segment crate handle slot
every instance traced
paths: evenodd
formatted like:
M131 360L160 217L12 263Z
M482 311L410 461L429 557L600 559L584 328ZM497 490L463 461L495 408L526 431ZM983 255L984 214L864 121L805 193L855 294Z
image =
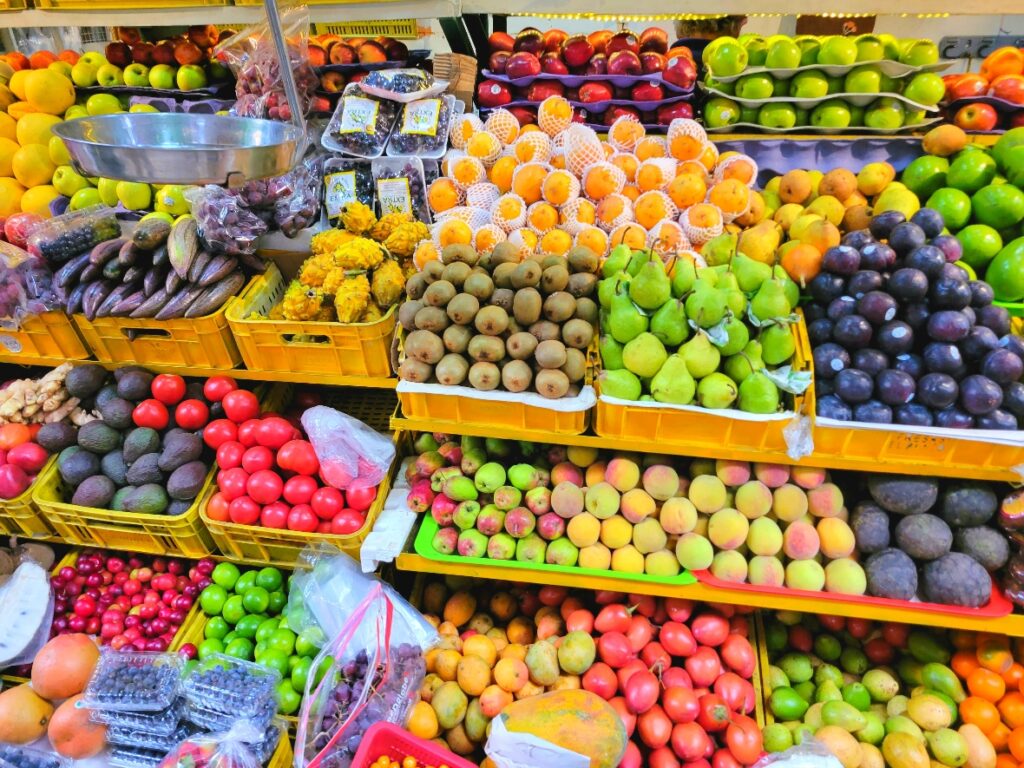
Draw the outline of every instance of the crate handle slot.
M287 345L298 346L315 346L328 345L332 343L331 337L326 335L294 334L282 333L280 337L282 343ZM299 339L300 336L304 338Z
M146 328L135 329L131 328L122 328L121 330L125 337L130 341L135 341L145 337L156 338L170 338L171 334L168 330L155 328L150 329Z

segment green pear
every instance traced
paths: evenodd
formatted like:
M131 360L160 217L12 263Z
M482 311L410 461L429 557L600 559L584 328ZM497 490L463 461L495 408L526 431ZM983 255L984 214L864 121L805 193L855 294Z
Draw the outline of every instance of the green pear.
M772 324L762 328L759 338L762 348L762 358L767 365L776 366L789 361L795 352L795 342L791 328L788 324Z
M614 275L600 280L598 284L598 302L600 307L607 309L611 307L611 300L620 282L630 280L624 271Z
M628 400L636 400L640 397L642 389L641 383L637 376L624 368L620 370L605 370L597 377L601 393L608 396Z
M778 411L780 403L780 394L777 387L763 371L756 371L742 381L739 386L739 408L746 412L764 414L774 413Z
M712 267L705 266L696 269L696 273L698 280L702 280L712 287L716 287L717 285L720 273Z
M714 372L702 378L697 387L697 396L699 404L704 408L713 409L724 409L730 407L736 399L737 395L736 383L724 373Z
M650 319L650 331L667 347L677 347L689 336L689 327L686 321L684 302L678 298L666 302L658 309Z
M648 328L648 318L640 312L629 296L627 287L620 282L611 301L609 312L608 330L614 339L624 345Z
M652 259L652 252L649 250L638 250L633 252L631 257L626 267L626 272L633 277L639 274L641 268Z
M621 244L612 249L602 266L602 275L606 278L611 277L617 273L626 269L632 255L632 252L628 245Z
M649 332L642 332L623 346L622 359L626 369L643 378L653 377L661 368L668 356L664 346L658 338Z
M840 689L833 680L827 680L820 685L815 693L815 702L823 703L827 701L842 701L842 695ZM741 385L740 392L740 406L741 410L747 410L743 405L743 389Z
M708 264L712 266L729 263L736 253L738 235L733 233L723 233L710 240L701 247L701 254Z
M799 304L800 289L796 282L791 279L788 274L782 266L778 264L772 268L772 276L782 281L784 285L785 294L790 303L791 307L795 307Z
M697 333L694 337L680 347L678 351L685 361L689 372L696 379L702 378L717 370L722 356L719 351L710 341L706 333Z
M762 370L765 366L763 361L761 344L756 340L751 340L741 352L727 358L723 366L724 372L736 382L741 382L756 371Z
M687 368L685 360L678 354L669 356L661 368L651 381L650 389L654 400L660 402L676 404L688 404L692 402L696 389L696 383Z
M696 267L694 262L686 258L678 258L675 263L671 280L671 287L672 295L676 298L680 298L687 294L692 289L693 285L697 278Z
M729 310L736 315L741 315L745 312L747 304L746 297L739 287L735 274L728 272L721 276L717 287L719 291L724 291L726 304Z
M731 262L731 271L735 276L740 290L749 294L755 292L763 282L772 276L772 268L768 265L750 258L742 253L737 253Z
M734 315L727 320L724 327L728 337L726 343L718 346L720 353L724 358L735 354L741 351L747 344L749 340L749 330L739 315Z
M790 314L792 306L785 294L785 287L781 280L773 278L764 282L750 302L751 311L758 320L762 322L775 318L784 317Z
M717 324L724 318L727 307L725 294L721 292L702 279L698 279L694 284L694 288L687 298L685 304L687 317L695 322L700 328L709 328Z
M623 345L618 342L610 334L602 334L600 337L599 348L602 366L606 370L616 370L625 368L622 357Z
M657 309L667 302L671 296L671 283L665 272L664 263L659 259L654 259L644 264L629 285L629 294L634 303L643 309L652 311Z

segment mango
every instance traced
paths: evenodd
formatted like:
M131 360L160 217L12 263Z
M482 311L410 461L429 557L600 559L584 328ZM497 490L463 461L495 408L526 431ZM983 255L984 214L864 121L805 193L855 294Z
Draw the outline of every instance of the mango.
M913 658L922 664L933 662L947 664L952 656L950 650L942 645L934 635L923 631L913 631L909 634L907 648Z
M958 730L959 735L964 738L967 744L968 757L965 765L969 768L996 768L996 752L988 738L975 724L964 724Z
M873 701L886 703L893 699L899 691L899 682L884 669L871 669L864 674L861 682Z
M861 755L860 747L855 738L842 728L834 725L827 725L815 732L814 738L826 746L845 768L859 768Z
M948 696L956 703L960 703L966 698L966 694L959 679L948 666L935 662L925 663L921 670L921 680L924 685Z
M935 759L944 765L956 768L965 764L968 758L968 741L956 731L949 728L944 728L925 735L931 752Z
M928 753L923 740L919 740L908 734L898 732L887 735L882 745L882 755L890 768L929 768L930 764Z
M829 700L824 703L822 709L822 720L825 725L836 725L849 732L855 732L866 726L867 722L863 714L850 704L840 699L836 700ZM837 688L836 693L840 693Z
M953 722L948 706L938 697L928 694L911 697L907 707L907 714L918 726L927 731L933 731L947 727Z
M865 721L864 727L858 730L855 735L857 739L861 742L877 745L881 743L886 735L885 728L882 718L874 712L868 712L863 714Z
M885 762L882 754L878 747L872 744L860 742L861 760L858 768L885 768Z
M903 715L889 717L885 722L885 726L886 734L903 733L910 735L919 740L923 740L924 736L919 726L907 716Z

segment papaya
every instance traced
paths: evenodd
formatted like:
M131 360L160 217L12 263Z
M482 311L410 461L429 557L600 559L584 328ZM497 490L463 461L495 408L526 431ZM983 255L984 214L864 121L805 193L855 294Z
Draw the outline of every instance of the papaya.
M911 720L925 731L932 731L951 726L952 721L950 710L946 703L936 696L925 694L910 697L907 713Z
M958 704L967 697L960 681L950 668L941 663L929 662L924 665L921 670L921 679L924 686L944 694Z
M522 699L507 706L499 716L508 731L515 733L528 733L589 758L591 768L616 768L625 754L627 738L624 726L615 709L603 699L592 692L575 689L567 689Z
M31 743L41 737L46 731L47 725L54 711L52 704L36 694L28 684L22 684L4 691L0 695L0 742L19 744Z

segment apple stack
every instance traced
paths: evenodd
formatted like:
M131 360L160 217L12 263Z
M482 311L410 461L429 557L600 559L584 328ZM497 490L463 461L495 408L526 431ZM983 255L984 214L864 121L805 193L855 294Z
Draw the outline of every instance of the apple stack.
M386 66L403 66L409 57L408 47L402 42L389 37L381 37L373 39L359 38L345 38L332 34L314 35L308 46L310 62L318 70L320 91L330 94L339 94L349 82L359 82L370 70Z
M651 127L666 126L675 118L692 118L693 110L689 100L697 76L696 65L689 47L670 48L666 31L652 26L639 35L627 30L614 33L608 30L570 36L562 30L553 29L544 33L534 28L525 28L515 37L503 32L494 32L488 40L492 52L477 91L477 104L481 109L508 108L523 125L537 121L537 104L552 96L565 97L575 109L580 121L606 128L621 116L628 115Z
M979 73L963 73L944 76L946 112L954 124L965 130L976 131L987 131L1024 126L1024 50L1007 45L996 50L983 59Z

